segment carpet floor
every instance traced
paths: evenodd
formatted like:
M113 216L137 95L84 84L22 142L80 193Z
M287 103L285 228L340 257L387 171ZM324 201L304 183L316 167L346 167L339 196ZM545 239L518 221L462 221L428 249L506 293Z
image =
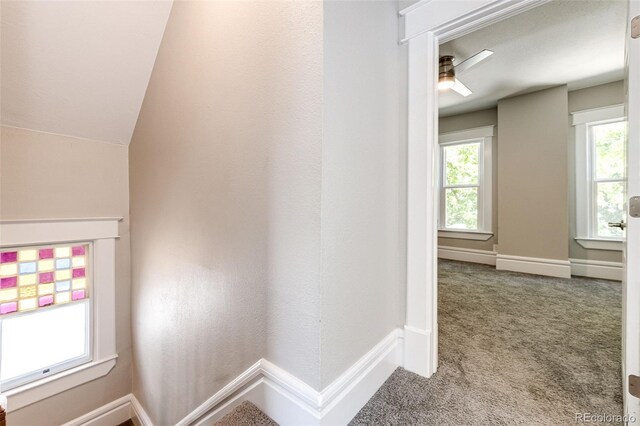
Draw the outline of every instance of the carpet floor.
M621 362L621 283L583 278L562 279L499 271L490 266L441 260L439 266L439 367L437 373L427 379L398 368L352 421L350 425L563 425L576 424L576 413L622 415Z
M256 406L252 403L248 401L244 401L225 416L214 424L214 426L278 426L276 423Z

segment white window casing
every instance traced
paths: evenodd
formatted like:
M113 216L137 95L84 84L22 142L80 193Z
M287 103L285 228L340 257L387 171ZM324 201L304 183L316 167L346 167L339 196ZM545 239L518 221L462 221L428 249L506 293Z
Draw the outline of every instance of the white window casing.
M492 226L493 183L492 150L495 125L439 134L440 156L440 168L439 178L440 196L438 237L462 239L481 240L485 241L493 237ZM468 143L480 143L478 187L478 230L450 229L445 227L445 202L443 181L444 177L443 148Z
M117 358L115 328L115 241L118 237L118 224L121 218L93 218L89 219L35 220L10 220L0 221L0 247L13 247L42 244L55 244L80 241L92 243L92 292L89 300L91 320L91 359L83 364L9 390L3 393L8 399L8 413L105 375L115 366Z
M575 132L575 150L576 224L576 235L575 240L584 248L601 250L622 251L623 238L616 239L597 236L597 219L595 197L593 189L594 177L594 159L595 155L589 136L589 127L594 125L626 120L624 105L615 105L607 107L578 111L571 114L571 122Z

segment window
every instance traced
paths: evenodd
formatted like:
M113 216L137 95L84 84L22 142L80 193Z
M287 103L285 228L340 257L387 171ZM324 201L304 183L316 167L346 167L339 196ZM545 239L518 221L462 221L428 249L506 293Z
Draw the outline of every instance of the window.
M0 250L0 385L3 390L8 390L90 361L90 308L88 286L88 260L89 244L83 244L11 248Z
M625 236L624 230L608 226L608 222L620 222L626 218L625 205L626 181L625 165L626 123L622 106L617 106L573 113L573 123L575 127L576 145L576 240L586 248L613 250L621 250L621 242Z
M491 153L493 134L493 126L485 127L440 135L440 197L439 236L443 237L488 240L491 236L492 174Z
M91 219L29 220L0 220L0 384L3 396L7 397L10 412L108 374L117 362L115 339L115 250L120 218L97 218Z

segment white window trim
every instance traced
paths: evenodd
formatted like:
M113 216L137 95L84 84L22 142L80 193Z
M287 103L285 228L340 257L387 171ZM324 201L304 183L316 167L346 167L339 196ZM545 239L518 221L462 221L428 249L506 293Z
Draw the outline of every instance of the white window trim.
M595 123L626 119L624 105L615 105L606 107L573 112L571 122L575 130L575 143L576 215L576 242L586 249L593 249L613 251L622 251L624 239L617 239L594 237L589 225L593 223L592 216L592 197L589 187L591 165L589 161L589 151L588 126Z
M439 134L439 144L441 148L439 152L440 171L438 179L440 190L440 198L438 228L438 237L447 238L478 240L486 241L492 237L492 200L493 196L492 149L495 126L492 125L458 131ZM443 222L445 213L444 208L443 182L444 170L442 151L442 147L467 143L480 140L482 149L482 160L479 175L479 191L478 230L468 230L445 228Z
M15 220L0 221L0 247L9 247L40 244L55 244L78 241L89 241L93 243L93 268L92 305L91 312L93 316L92 345L92 361L79 366L15 388L3 393L8 399L8 413L95 379L106 375L115 366L117 358L115 335L115 241L118 237L118 224L123 218L91 218L89 219Z

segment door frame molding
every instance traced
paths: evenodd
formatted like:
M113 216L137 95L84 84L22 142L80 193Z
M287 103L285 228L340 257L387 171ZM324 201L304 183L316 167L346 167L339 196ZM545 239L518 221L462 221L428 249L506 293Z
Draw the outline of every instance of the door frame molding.
M438 183L438 99L437 86L439 45L450 40L544 4L550 0L469 0L452 2L448 0L422 0L399 12L401 33L399 43L408 46L408 107L407 238L407 268L404 367L427 378L436 372L438 363L437 290L437 225L439 198Z

